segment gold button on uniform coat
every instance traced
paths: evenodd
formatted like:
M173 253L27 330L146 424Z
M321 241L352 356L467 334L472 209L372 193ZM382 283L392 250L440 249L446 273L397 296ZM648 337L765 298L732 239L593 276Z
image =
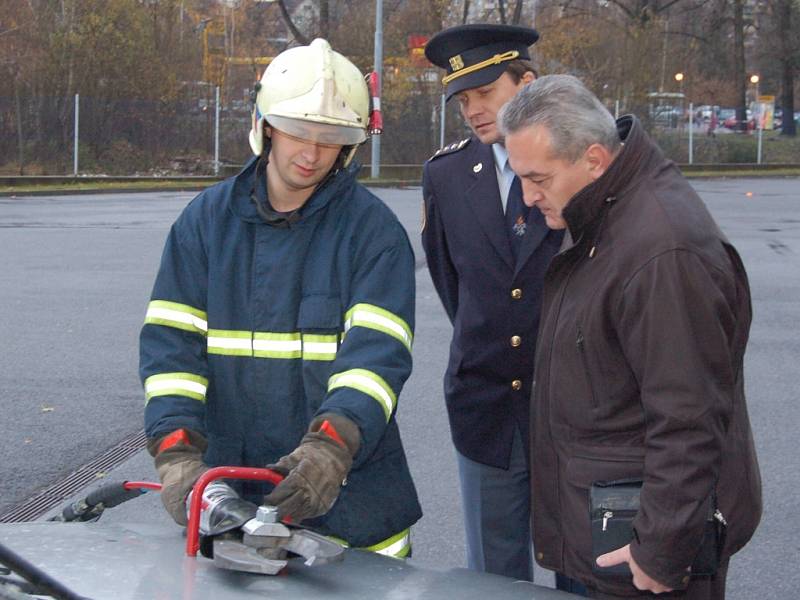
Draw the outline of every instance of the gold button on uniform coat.
M512 347L519 347L521 344L521 337L516 335L511 337L510 342Z
M511 295L512 299L517 300L521 299L522 295L522 290L518 288L516 288L511 291Z

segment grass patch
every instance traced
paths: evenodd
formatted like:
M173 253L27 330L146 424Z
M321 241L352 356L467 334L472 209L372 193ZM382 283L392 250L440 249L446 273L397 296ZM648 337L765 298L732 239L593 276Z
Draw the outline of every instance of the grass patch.
M77 181L35 182L12 185L0 185L0 196L11 197L22 196L114 192L183 191L199 192L214 184L215 180L191 181L184 179L170 179L116 180L106 181L87 178L86 182L79 178ZM734 168L711 164L697 164L691 165L681 165L684 176L690 179L758 177L800 177L800 166L791 166L776 168L760 168L749 165L738 165ZM416 187L421 185L420 178L406 178L384 177L373 180L367 176L359 178L359 182L365 186L377 188L386 187Z
M697 164L725 164L756 163L758 154L758 133L743 134L739 133L718 133L712 136L700 133L693 136L693 162ZM800 164L800 136L792 137L782 136L779 131L764 131L762 139L762 164ZM651 133L651 137L661 148L667 157L681 164L688 164L688 132L675 130L658 130Z
M719 170L713 169L703 170L684 170L687 165L681 166L683 174L687 179L722 178L740 178L791 177L800 177L800 167L792 167L783 169L755 169Z
M0 187L0 194L7 195L23 195L31 193L42 194L49 193L72 192L135 191L181 190L192 191L199 191L213 184L206 182L188 182L184 180L170 180L166 179L162 181L155 181L151 180L123 182L101 182L95 181L68 183L7 185Z

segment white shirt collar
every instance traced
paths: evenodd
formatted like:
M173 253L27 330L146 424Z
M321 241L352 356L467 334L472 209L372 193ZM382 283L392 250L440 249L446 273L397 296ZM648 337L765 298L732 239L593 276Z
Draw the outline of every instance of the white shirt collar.
M508 162L508 154L506 149L503 144L497 143L492 143L492 149L496 165L501 172L505 172L507 168L508 170L511 167L507 164Z

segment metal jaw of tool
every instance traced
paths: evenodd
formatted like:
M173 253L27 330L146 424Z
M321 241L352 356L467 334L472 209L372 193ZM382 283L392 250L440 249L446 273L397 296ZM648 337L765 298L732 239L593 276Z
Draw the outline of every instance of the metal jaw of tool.
M305 559L304 564L308 566L319 565L342 560L344 556L344 548L337 543L323 536L303 528L288 526L278 521L277 509L273 506L259 506L256 516L241 527L242 535L241 541L228 535L218 537L213 539L213 559L216 566L231 570L262 574L276 575L293 559L291 555L297 555Z

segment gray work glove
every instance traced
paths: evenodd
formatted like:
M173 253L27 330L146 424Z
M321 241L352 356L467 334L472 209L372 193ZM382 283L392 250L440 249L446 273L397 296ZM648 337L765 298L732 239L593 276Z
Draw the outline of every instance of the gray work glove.
M357 425L347 418L333 413L326 413L314 419L298 447L292 452L267 467L285 476L284 480L264 499L265 503L276 506L280 520L288 517L296 523L326 514L334 504L360 445L360 433Z
M167 511L176 523L185 526L187 522L186 506L185 501L195 482L209 468L202 460L202 454L207 445L205 438L200 434L193 431L184 429L148 442L147 448L151 455L155 457L155 467L162 484L161 500ZM166 439L179 433L181 431L185 432L181 440L166 448L160 450Z

